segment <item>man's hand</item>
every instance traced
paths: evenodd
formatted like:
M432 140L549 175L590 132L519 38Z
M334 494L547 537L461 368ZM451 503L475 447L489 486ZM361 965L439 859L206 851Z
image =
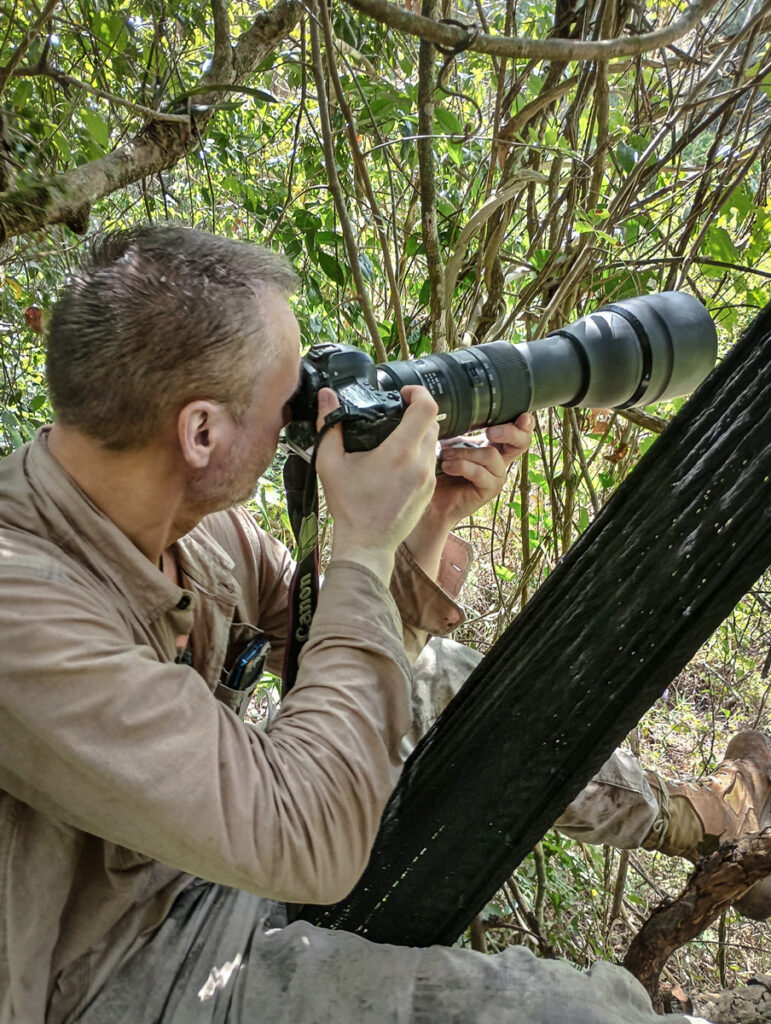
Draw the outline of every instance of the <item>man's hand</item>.
M510 465L529 448L535 423L533 415L527 412L521 414L515 422L489 428L486 432L487 443L468 442L464 439L452 439L442 442L440 457L443 476L438 479L430 510L437 522L442 522L449 529L495 498L502 490Z
M420 520L406 539L406 545L427 574L434 580L438 571L442 551L448 535L452 528L483 505L493 500L502 490L510 465L528 449L536 419L529 413L522 413L515 422L489 428L486 433L488 442L472 446L458 438L443 442L440 456L443 475L438 478L433 497ZM463 447L453 447L461 443Z
M395 550L414 528L431 498L435 485L435 451L438 434L437 407L427 390L419 386L407 386L400 391L407 407L399 426L378 447L368 452L346 453L343 446L342 427L338 425L328 431L319 448L317 470L323 485L328 507L335 521L332 556L336 558L357 561L372 569L388 584L392 570ZM321 429L325 416L339 405L335 392L325 387L319 391L317 429Z

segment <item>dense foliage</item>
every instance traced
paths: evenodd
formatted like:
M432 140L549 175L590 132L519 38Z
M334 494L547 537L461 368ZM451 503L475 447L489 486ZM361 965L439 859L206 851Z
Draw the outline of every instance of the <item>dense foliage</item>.
M0 17L0 311L3 375L0 385L0 452L27 440L48 415L39 324L81 246L80 235L142 220L172 219L281 248L300 268L302 284L296 307L307 342L327 339L358 343L383 360L498 338L531 339L609 301L659 289L683 289L698 295L713 313L726 347L769 297L768 202L771 74L766 7L744 0L703 4L704 18L667 45L633 51L616 44L588 60L580 48L595 40L626 40L662 28L688 12L685 4L524 0L492 6L484 0L423 0L422 15L477 26L484 36L555 42L562 48L520 56L480 53L472 31L453 55L337 2L329 7L284 0L271 10L249 0L100 2L3 0ZM465 525L480 554L465 639L486 649L678 408L676 403L636 413L551 410L541 415L535 444L494 511ZM659 770L706 770L727 732L767 720L769 660L768 589L758 588L641 727L637 742ZM633 922L645 899L633 878L613 901L613 856L551 838L500 908L494 943L545 930L560 952L582 961L618 948L610 917ZM257 511L277 530L287 520L275 479L266 479L255 499ZM522 916L532 889L537 927Z

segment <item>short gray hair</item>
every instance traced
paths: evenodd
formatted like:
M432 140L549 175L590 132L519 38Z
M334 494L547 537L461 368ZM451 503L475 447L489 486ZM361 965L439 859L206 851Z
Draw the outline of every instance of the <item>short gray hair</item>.
M155 436L167 415L197 397L224 403L237 418L245 410L259 374L273 357L270 328L262 318L259 298L272 289L287 297L297 287L298 277L284 257L265 248L176 225L147 225L103 235L94 242L86 261L64 289L51 314L47 353L47 375L51 401L59 421L79 429L109 450L140 448ZM257 354L253 372L243 376L243 356L251 347Z

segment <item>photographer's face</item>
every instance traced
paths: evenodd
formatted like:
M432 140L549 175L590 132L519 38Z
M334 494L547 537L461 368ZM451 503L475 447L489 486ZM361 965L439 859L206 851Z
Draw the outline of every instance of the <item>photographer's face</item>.
M298 386L300 367L300 331L296 320L286 300L277 292L271 292L260 299L260 316L271 333L273 355L264 371L258 375L251 402L238 422L230 416L229 443L221 456L197 482L198 498L204 497L210 509L229 507L247 500L254 494L257 482L275 456L280 432L287 421L289 401ZM243 376L253 376L254 361L259 359L259 352L247 355L247 364L243 368Z

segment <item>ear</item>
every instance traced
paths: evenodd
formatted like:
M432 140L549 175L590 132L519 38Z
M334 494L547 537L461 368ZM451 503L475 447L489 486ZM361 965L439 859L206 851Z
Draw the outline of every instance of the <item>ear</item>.
M205 469L209 464L216 450L226 450L231 444L234 424L226 409L218 402L206 400L196 400L183 407L177 418L177 434L183 456L190 467L197 470Z

